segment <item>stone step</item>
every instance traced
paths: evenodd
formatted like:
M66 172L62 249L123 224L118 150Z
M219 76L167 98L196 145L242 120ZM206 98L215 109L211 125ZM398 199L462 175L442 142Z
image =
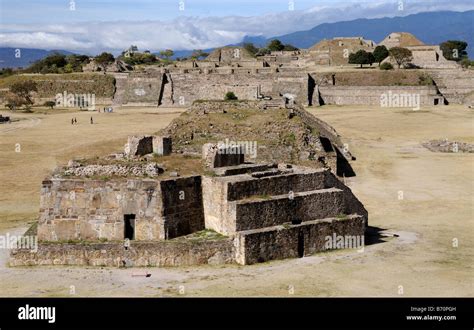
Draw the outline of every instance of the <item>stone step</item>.
M330 188L334 185L328 176L328 170L324 169L319 169L306 171L295 168L291 173L284 173L285 170L274 169L269 172L257 172L250 175L244 175L227 178L227 200L232 201L245 199L253 196L272 195L284 195L292 192L295 193ZM273 175L267 175L273 172ZM278 171L283 172L278 174Z
M232 176L250 173L265 171L271 169L277 168L279 166L275 163L267 164L246 163L239 165L234 166L218 167L213 169L215 176Z
M362 215L352 214L344 217L328 218L308 221L295 225L289 223L281 225L251 230L241 231L236 234L235 244L236 246L236 261L243 265L280 259L301 257L310 255L314 253L331 249L355 249L361 252L364 245L365 221Z
M255 197L231 203L236 205L229 208L229 215L231 220L235 221L235 231L263 228L288 222L295 223L307 221L315 219L321 219L343 215L346 209L344 199L344 193L341 189L335 188L329 188L283 195Z

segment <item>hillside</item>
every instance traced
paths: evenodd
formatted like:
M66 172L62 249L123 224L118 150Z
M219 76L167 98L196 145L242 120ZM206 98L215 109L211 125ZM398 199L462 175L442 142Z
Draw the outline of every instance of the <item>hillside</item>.
M322 40L337 37L351 37L362 36L366 39L373 40L377 43L381 42L390 32L408 32L413 34L419 39L426 44L439 44L447 40L462 40L468 43L468 54L474 58L474 9L473 11L459 12L445 11L421 13L400 17L372 19L358 19L350 21L344 21L333 23L324 23L306 31L301 31L265 39L260 37L247 37L243 40L256 42L261 45L265 44L273 39L278 39L286 44L288 43L300 48L308 48Z
M21 48L20 57L15 57L16 48L12 48L8 47L2 48L0 46L0 68L26 68L34 62L54 53L58 53L66 55L70 55L74 53L68 51L62 50L47 50L39 49Z

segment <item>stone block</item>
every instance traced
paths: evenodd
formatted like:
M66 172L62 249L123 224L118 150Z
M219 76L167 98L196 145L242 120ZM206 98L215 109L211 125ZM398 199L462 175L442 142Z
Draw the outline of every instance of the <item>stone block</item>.
M128 141L124 148L125 156L130 157L143 156L147 154L153 153L153 136L129 136Z
M203 145L202 153L204 161L206 166L210 168L214 168L232 166L236 166L244 163L244 153L241 146L237 145L228 147L215 144L211 143L207 143Z
M172 141L171 137L165 136L153 136L153 153L157 154L158 155L167 155L171 154L172 150Z

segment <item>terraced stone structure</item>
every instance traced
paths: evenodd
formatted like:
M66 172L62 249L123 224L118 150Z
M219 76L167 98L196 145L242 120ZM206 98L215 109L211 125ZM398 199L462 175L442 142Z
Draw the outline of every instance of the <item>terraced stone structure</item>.
M204 60L183 61L161 68L150 66L139 72L127 72L115 73L116 89L113 102L121 106L187 107L197 100L222 100L227 92L232 92L241 100L279 100L284 96L303 105L322 105L326 104L347 105L379 105L381 96L385 93L419 95L421 106L441 105L451 103L466 103L465 98L474 91L474 76L470 70L462 69L458 63L445 59L439 46L425 44L410 33L402 32L395 32L388 35L379 45L384 45L389 49L393 47L406 47L414 54L410 65L418 70L398 70L382 72L388 79L376 81L372 78L380 75L380 70L354 71L354 66L348 63L349 54L362 50L373 52L378 44L362 37L339 37L328 40L323 40L308 49L276 52L260 56L254 56L242 47L225 47L216 49ZM360 77L347 84L342 83L341 76L354 74ZM390 62L398 67L388 56L383 62ZM404 79L400 73L404 73L413 79ZM338 67L337 71L327 71L333 67Z
M37 228L39 247L36 253L21 249L12 251L10 265L49 265L54 264L112 266L174 266L179 265L237 263L245 265L271 260L305 256L328 249L326 239L333 236L364 237L368 219L367 210L329 168L313 168L288 164L246 162L241 148L233 148L233 154L222 154L219 145L203 145L203 166L200 174L171 175L164 166L147 160L148 154L132 161L116 154L109 165L71 162L67 168L61 168L42 183L39 221ZM132 137L128 140L151 145L153 137ZM334 139L339 137L328 126L326 135L335 134ZM151 173L145 171L150 165L156 170ZM166 157L180 157L175 155L158 157L165 162ZM182 155L181 162L191 161ZM90 166L99 172L90 172ZM132 170L122 171L128 165ZM99 171L103 167L107 172Z

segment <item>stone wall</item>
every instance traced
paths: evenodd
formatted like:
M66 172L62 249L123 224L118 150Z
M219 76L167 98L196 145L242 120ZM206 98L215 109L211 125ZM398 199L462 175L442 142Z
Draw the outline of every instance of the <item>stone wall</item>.
M29 250L13 250L10 257L10 266L58 265L93 266L118 267L128 266L141 267L157 266L161 267L170 266L186 266L204 264L225 264L234 262L234 255L233 240L228 238L223 238L214 240L179 240L148 242L131 242L129 248L125 249L123 243L93 243L89 244L45 243L39 244L38 250L35 254Z
M180 178L172 180L165 180L160 182L162 200L163 202L163 216L165 235L167 239L185 235L204 229L204 219L201 182L200 175L187 178Z
M213 177L203 176L202 183L203 201L203 205L205 217L205 227L221 233L225 233L227 227L231 226L230 220L228 222L227 211L228 206L227 199L227 194L228 182L216 180Z
M226 235L231 235L241 231L274 226L290 222L303 222L346 214L357 214L367 220L367 212L363 206L348 188L329 170L311 170L305 171L300 168L295 168L293 173L272 175L256 178L249 174L221 177L203 177L203 193L205 220L206 227Z
M196 100L223 100L226 92L233 92L241 100L256 100L260 97L265 96L279 97L284 94L294 94L297 101L306 104L308 99L308 75L301 71L289 70L280 72L275 68L252 69L240 68L215 68L213 69L191 69L173 70L168 73L154 73L149 75L136 73L131 73L127 77L122 74L116 77L116 95L114 101L123 105L171 106L188 107Z
M270 197L271 198L256 198L250 201L245 200L236 202L235 206L230 213L229 216L235 220L235 231L239 231L262 228L294 221L298 222L337 216L344 213L345 208L342 190L335 188L330 188L304 192L295 192L293 198L288 194Z
M420 105L423 106L431 106L435 104L435 100L442 96L438 94L436 86L363 86L363 89L359 86L319 86L319 92L324 104L345 105L381 105L381 100L382 94L390 95L389 93L401 95L419 95Z
M124 105L147 105L158 106L159 104L160 95L162 91L162 74L155 77L137 76L135 74L131 74L128 78L125 85L121 88L124 88L123 95L123 101L122 101Z
M52 179L43 181L41 190L40 211L38 230L38 240L43 241L93 240L105 239L110 240L124 240L124 214L135 214L135 240L147 240L164 238L164 224L161 218L162 209L161 194L157 180L102 180Z
M236 262L243 265L279 259L292 258L307 256L317 252L328 250L325 245L327 236L359 237L363 239L365 230L364 219L356 214L342 219L334 218L310 221L296 225L278 226L256 230L243 231L238 233L235 240L236 256Z
M134 180L128 179L95 180L87 179L80 180L74 179L53 179L43 181L41 192L40 213L38 235L40 241L97 240L123 240L125 232L125 215L134 215L134 240L152 240L165 239L187 234L204 228L204 220L202 204L201 181L200 176L188 177L164 180L138 179Z
M325 182L326 172L325 168L313 171L309 171L306 173L294 173L278 176L273 176L258 178L243 179L240 181L234 179L227 184L227 201L233 201L260 195L278 195L287 194L291 191L295 191L302 192L311 190L328 188ZM216 181L226 181L226 177L222 178L215 178Z

